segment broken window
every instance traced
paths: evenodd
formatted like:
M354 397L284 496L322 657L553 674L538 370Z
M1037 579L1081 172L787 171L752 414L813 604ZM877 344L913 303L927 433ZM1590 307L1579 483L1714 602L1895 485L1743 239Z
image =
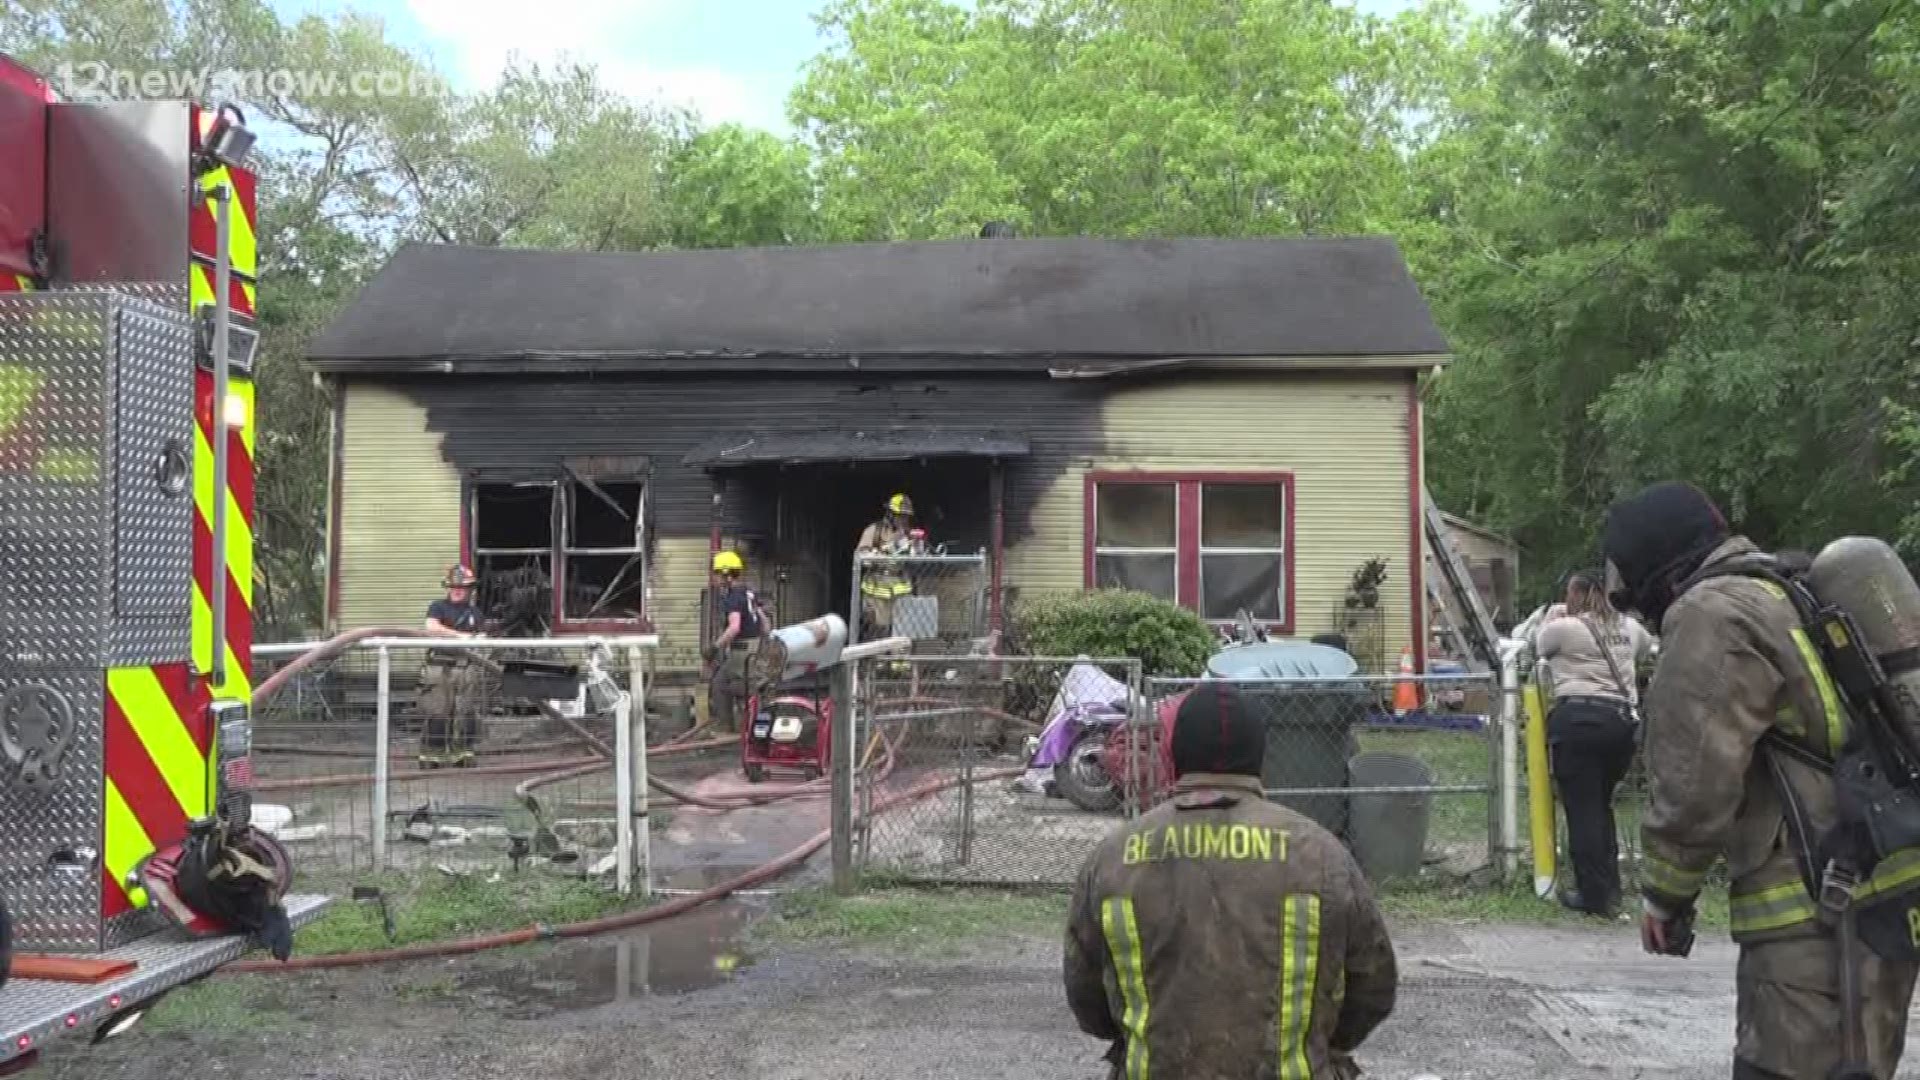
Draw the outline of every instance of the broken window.
M579 476L566 484L567 522L563 555L567 588L563 617L569 619L636 619L641 616L644 587L644 484L634 481L598 480Z
M1172 600L1176 597L1177 527L1177 485L1170 483L1101 482L1095 488L1094 578L1096 587L1134 589Z
M500 631L509 636L541 636L549 630L552 618L553 528L554 483L548 482L476 483L472 486L470 528L474 569L479 579L477 602L489 619L498 620Z
M642 617L644 590L644 484L634 479L597 479L569 469L561 481L475 482L471 488L470 523L474 568L480 579L479 602L490 618L501 620L502 630L517 637L547 634L557 620L630 620ZM565 602L555 603L555 580L564 582Z

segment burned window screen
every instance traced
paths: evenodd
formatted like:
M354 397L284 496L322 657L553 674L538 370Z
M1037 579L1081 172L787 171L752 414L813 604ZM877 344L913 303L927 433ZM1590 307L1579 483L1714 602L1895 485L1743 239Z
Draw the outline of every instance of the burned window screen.
M1095 490L1096 529L1094 571L1096 587L1137 590L1172 600L1176 599L1177 486L1170 483L1102 483Z
M563 615L569 619L638 619L642 613L645 580L643 548L644 534L644 484L611 480L573 481L567 485L567 545L564 553L566 593Z
M1286 487L1276 483L1205 483L1201 489L1200 610L1204 619L1234 619L1243 610L1259 621L1283 621L1287 583L1285 579Z

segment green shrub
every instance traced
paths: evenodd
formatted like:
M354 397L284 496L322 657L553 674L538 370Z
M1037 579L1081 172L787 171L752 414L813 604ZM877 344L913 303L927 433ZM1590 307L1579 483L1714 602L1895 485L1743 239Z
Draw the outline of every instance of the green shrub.
M1211 627L1190 610L1142 591L1108 589L1045 595L1018 604L1013 612L1016 643L1027 654L1058 657L1139 658L1148 677L1196 677L1203 673L1206 660L1219 648L1219 639Z

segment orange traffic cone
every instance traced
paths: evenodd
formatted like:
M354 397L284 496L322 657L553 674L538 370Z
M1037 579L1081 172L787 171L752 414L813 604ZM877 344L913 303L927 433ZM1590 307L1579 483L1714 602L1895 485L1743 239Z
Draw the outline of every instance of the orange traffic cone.
M1396 682L1392 698L1393 709L1396 715L1402 716L1419 709L1419 695L1417 684L1410 678L1404 678ZM1414 673L1413 663L1410 650L1403 650L1399 665L1399 675L1411 677Z

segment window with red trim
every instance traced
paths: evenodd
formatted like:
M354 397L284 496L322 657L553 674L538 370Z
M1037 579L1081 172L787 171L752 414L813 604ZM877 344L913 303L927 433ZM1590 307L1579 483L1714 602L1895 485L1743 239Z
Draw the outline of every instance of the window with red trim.
M1232 620L1244 609L1261 623L1292 630L1293 477L1287 473L1091 473L1087 479L1085 576L1088 588L1132 588L1173 600L1212 621Z
M515 608L522 620L542 619L544 629L572 623L634 622L643 618L645 579L645 484L634 477L596 479L574 475L558 480L472 481L468 508L473 561L481 579L482 603L492 610L504 603Z

